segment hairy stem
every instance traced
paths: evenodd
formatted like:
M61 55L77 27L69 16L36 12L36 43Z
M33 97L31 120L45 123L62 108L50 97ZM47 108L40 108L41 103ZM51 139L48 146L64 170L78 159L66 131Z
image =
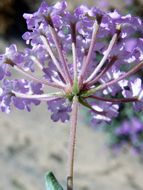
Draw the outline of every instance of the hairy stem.
M49 82L46 80L40 79L36 77L30 73L29 73L22 68L16 65L15 65L11 68L13 68L17 71L21 73L30 79L34 81L48 86L56 88L63 89L66 87L61 85L60 85L54 82Z
M118 83L119 81L123 80L128 77L135 73L143 67L143 61L141 61L141 62L132 68L132 69L118 77L117 79L114 79L110 81L100 85L98 87L94 88L93 88L89 90L85 93L81 96L83 97L87 97L94 94L94 93L98 91L103 90L113 85Z
M56 58L50 46L48 39L43 35L41 35L41 39L43 43L46 48L46 49L50 56L53 62L57 68L59 72L65 81L68 83L68 81L66 80L68 80L65 75L65 74L62 69L60 64Z
M80 75L79 80L79 86L81 86L85 73L90 62L94 48L96 39L97 33L99 29L99 25L97 21L96 20L93 26L93 31L90 45L88 53L84 63L83 64Z
M91 81L87 83L86 81L84 82L86 85L86 86L90 87L96 83L106 72L110 69L115 62L117 58L116 57L112 57L112 58L109 64L105 66L97 76Z
M67 190L73 190L73 181L74 165L74 159L75 151L76 135L77 121L78 105L78 100L77 96L74 96L73 101L72 107L71 124L70 132L69 143L68 161L68 165L67 178Z
M38 61L38 57L37 59L36 57L32 55L31 57L30 55L31 60L40 68L41 71L43 68L43 67L39 60Z
M79 90L78 84L78 80L77 65L77 60L76 49L75 44L76 43L72 42L72 47L73 61L73 65L74 77L73 88L73 92L74 94L78 94Z
M30 99L34 99L42 101L49 101L57 99L62 98L65 96L62 92L58 92L46 94L24 94L19 92L13 91L12 92L15 96L19 98Z
M114 45L118 37L118 33L120 32L116 32L113 36L106 51L105 51L104 55L102 59L93 72L86 81L87 82L91 81L96 75L100 70L102 66L103 66L107 59L110 53L111 52Z
M95 99L101 101L109 102L114 103L125 103L134 102L138 101L138 97L124 98L111 98L101 97L93 95L86 97L89 98Z
M49 26L49 29L50 31L54 42L59 56L59 58L63 67L63 70L65 74L67 80L72 86L72 80L69 72L67 60L66 62L62 49L62 47L59 40L57 33L53 27Z
M76 58L77 58L76 52L75 43L72 43L72 49L73 59L73 63L74 77L74 81L77 80L77 62Z

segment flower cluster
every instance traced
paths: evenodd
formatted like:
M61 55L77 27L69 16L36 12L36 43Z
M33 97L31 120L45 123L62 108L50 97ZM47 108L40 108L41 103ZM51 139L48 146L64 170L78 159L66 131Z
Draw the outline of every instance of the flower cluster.
M52 6L48 6L46 2L43 2L37 12L30 14L24 14L24 18L26 19L27 25L29 31L24 34L23 38L29 46L23 51L18 51L16 45L12 45L8 48L6 48L6 52L0 56L0 78L1 82L0 95L0 107L3 112L9 113L12 105L21 110L25 109L30 110L31 104L39 105L40 101L45 101L48 108L52 113L51 117L54 122L60 120L63 122L69 120L69 115L74 96L76 96L80 104L86 107L91 111L92 119L94 123L98 120L103 121L111 121L113 117L117 117L121 103L133 102L134 108L141 111L143 108L143 97L142 80L138 77L137 72L143 67L143 55L142 51L143 43L143 37L136 35L142 31L142 20L136 17L129 15L122 16L116 11L107 13L103 12L95 7L90 8L83 5L76 8L72 13L68 11L66 1L61 1ZM24 79L13 79L12 70L15 70L23 75ZM60 90L56 92L46 93L50 89L55 88Z

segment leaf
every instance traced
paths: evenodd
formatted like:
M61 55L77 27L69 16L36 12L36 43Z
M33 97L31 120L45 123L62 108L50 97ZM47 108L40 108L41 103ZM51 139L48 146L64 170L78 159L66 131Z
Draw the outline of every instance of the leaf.
M45 177L46 183L46 190L63 190L62 186L61 186L57 180L52 172L48 172Z

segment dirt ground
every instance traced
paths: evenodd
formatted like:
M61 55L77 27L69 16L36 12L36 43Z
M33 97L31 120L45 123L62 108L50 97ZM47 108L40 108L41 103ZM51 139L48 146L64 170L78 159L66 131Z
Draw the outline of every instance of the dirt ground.
M0 142L1 146L0 151L0 190L35 190L44 189L44 174L48 171L52 170L63 185L65 185L67 151L67 145L69 129L69 123L65 124L61 124L53 123L50 119L45 105L41 105L41 107L34 108L31 113L23 112L15 110L9 115L1 114L0 123ZM143 165L142 160L128 153L122 153L117 156L113 155L111 151L105 146L105 137L103 133L99 132L95 132L95 130L88 127L83 122L79 122L78 129L76 153L75 178L75 189L80 190L143 190L143 185L142 181L143 175ZM82 116L80 116L79 121L83 120Z

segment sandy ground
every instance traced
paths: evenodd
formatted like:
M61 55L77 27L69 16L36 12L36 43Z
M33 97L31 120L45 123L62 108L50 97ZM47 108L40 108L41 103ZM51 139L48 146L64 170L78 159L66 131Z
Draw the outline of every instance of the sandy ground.
M49 119L49 115L44 104L42 107L35 107L31 113L23 112L15 110L9 115L1 113L0 124L0 180L1 178L0 186L0 190L37 190L44 189L44 180L43 176L47 171L52 170L63 185L65 185L67 151L67 145L69 129L69 123L66 124L54 123ZM142 181L143 175L143 163L138 157L134 157L127 153L122 153L118 156L114 156L105 145L105 138L104 134L100 132L96 132L81 122L84 118L80 115L78 128L76 154L75 177L75 189L80 190L143 190L143 185Z

